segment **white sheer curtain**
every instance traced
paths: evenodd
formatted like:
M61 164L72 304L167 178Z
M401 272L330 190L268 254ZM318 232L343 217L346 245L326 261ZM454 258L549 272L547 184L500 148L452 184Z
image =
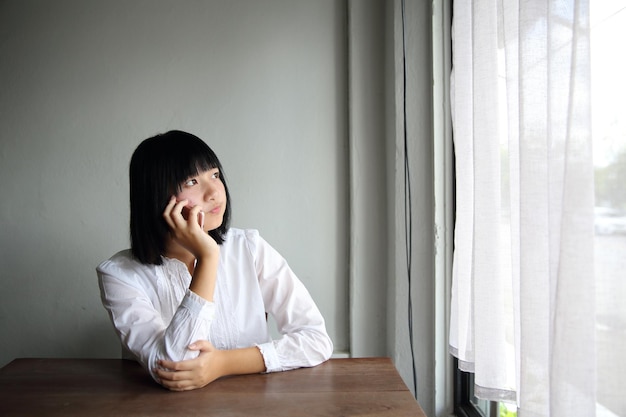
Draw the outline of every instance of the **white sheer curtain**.
M596 366L596 287L594 277L594 165L592 149L589 0L477 0L453 2L453 40L452 107L456 165L456 217L450 333L450 350L459 359L460 369L475 372L475 394L485 399L516 402L521 416L596 416L597 382L607 391L602 395L613 399L612 415L624 415L623 400L617 398L618 377ZM624 325L619 328L610 349L623 349ZM623 54L617 38L614 54ZM613 388L602 378L614 378ZM624 271L612 279L625 280Z

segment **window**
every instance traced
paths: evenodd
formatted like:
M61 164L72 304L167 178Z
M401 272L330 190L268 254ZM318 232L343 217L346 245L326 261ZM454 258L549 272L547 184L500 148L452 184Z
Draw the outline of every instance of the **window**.
M503 331L502 317L510 312L505 301L490 315L489 301L513 292L518 294L512 303L525 304L526 308L514 313L509 333L495 350L500 361L496 366L492 356L482 353L482 370L504 369L503 376L488 372L490 385L476 384L493 397L519 401L520 390L532 391L532 381L545 381L553 398L561 398L573 415L590 415L594 407L598 416L613 417L626 414L626 401L617 392L618 378L626 371L626 309L621 301L626 293L626 282L622 279L626 263L626 119L624 114L626 91L626 58L615 50L617 40L626 37L626 4L622 2L563 1L518 3L504 2L464 5L466 37L457 37L458 45L464 42L465 78L454 76L455 131L470 137L461 156L472 155L463 162L472 169L459 176L471 186L467 235L471 238L463 271L471 270L472 281L478 277L482 299L475 302L475 280L465 287L471 291L468 304L454 302L458 345L465 369L474 369L475 342L491 353L490 336L501 332L486 332L482 322L468 320L479 308L493 327ZM456 406L458 415L515 416L515 407L479 401L473 396L474 375L456 371ZM547 410L555 404L545 388L536 388L530 409ZM498 95L496 76L507 83L505 95ZM498 73L503 47L506 51L505 73ZM500 264L487 262L494 252L502 255ZM498 242L509 242L513 251L507 252L497 246ZM545 346L537 350L528 341L534 337ZM516 359L509 361L508 343L515 348ZM456 117L469 107L471 112L465 121ZM499 27L506 19L520 28ZM498 156L498 140L504 132L505 136ZM517 192L514 206L508 191ZM513 7L502 15L500 5ZM513 283L506 279L508 270L512 271ZM586 304L586 310L576 311L576 306ZM524 361L542 365L528 368ZM485 29L476 21L494 25ZM576 372L568 370L569 363L576 365ZM487 244L476 251L476 242ZM485 186L494 193L482 193ZM520 164L511 169L507 162ZM502 207L510 208L504 217ZM532 373L518 378L531 368ZM593 165L589 148L593 147ZM474 337L463 339L471 331ZM584 411L575 405L584 403Z
M626 1L590 1L591 23L591 37L592 123L595 189L594 227L595 231L594 247L595 256L596 310L596 343L598 367L597 392L597 417L614 417L626 415L626 402L612 386L620 383L619 376L626 374L626 362L623 356L626 352L626 307L623 302L626 291L626 282L623 278L626 264L626 115L623 111L626 107L626 57L621 53L616 53L615 40L626 38Z

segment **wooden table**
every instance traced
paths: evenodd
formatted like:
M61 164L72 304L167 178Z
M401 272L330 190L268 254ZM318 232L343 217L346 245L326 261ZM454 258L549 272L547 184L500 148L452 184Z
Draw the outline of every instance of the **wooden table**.
M222 378L199 390L180 392L171 392L156 384L138 364L132 361L113 359L17 359L0 369L0 416L202 416L409 416L426 417L389 358L361 358L356 359L332 359L317 367L277 373L248 375Z

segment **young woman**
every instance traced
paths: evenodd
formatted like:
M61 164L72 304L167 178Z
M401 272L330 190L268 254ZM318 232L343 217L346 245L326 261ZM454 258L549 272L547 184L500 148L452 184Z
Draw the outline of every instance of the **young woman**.
M214 152L198 137L181 131L171 131L145 140L136 149L130 162L130 219L131 249L119 252L97 267L102 302L125 349L147 369L156 381L171 390L187 390L199 388L225 375L281 371L318 365L329 358L333 349L323 318L308 292L283 259L256 231L229 228L231 202L222 167ZM274 318L282 338L271 340L267 324L267 314Z

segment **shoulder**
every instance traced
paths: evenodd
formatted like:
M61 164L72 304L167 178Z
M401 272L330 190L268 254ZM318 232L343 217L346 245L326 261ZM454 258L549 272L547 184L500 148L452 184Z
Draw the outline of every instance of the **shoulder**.
M125 249L113 255L113 256L99 264L96 269L99 274L118 275L125 275L130 272L139 273L144 273L152 269L154 269L155 265L147 265L143 264L133 257L130 249Z
M237 240L244 239L246 240L251 239L255 239L259 237L259 232L255 229L246 229L234 228L230 227L228 231L226 237L229 240Z
M254 229L246 229L230 228L227 234L223 245L225 250L247 249L254 253L258 244L261 239L258 230Z
M242 229L230 228L226 238L224 252L236 253L237 251L239 255L246 253L250 254L256 263L260 265L267 265L270 263L282 263L286 262L280 253L260 235L259 231L255 229Z

